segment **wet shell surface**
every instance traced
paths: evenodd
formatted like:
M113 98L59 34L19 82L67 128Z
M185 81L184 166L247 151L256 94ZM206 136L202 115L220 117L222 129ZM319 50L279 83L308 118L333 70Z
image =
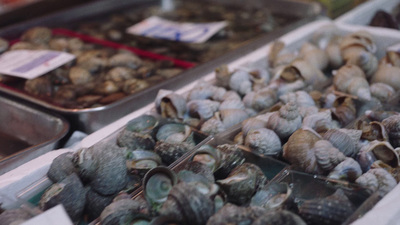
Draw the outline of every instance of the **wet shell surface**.
M103 211L100 216L100 223L105 225L120 224L129 224L135 219L150 216L148 211L147 206L140 201L134 200L127 198L115 201L106 207Z
M154 151L161 157L163 162L168 165L169 165L178 159L184 154L190 150L193 146L189 144L185 143L176 143L172 144L167 142L162 141L158 141L154 147Z
M206 223L209 217L213 216L214 210L214 205L211 199L206 196L198 191L195 186L183 182L174 186L169 193L167 201L165 202L160 210L160 214L164 216L168 216L174 218L182 224L186 224L201 225Z
M266 128L258 128L260 129L256 129L249 131L245 139L244 144L249 147L252 151L258 154L265 155L279 155L282 149L281 141L274 131L271 130Z
M318 198L304 201L299 208L299 214L304 218L307 223L314 224L326 224L330 225L343 223L355 210L353 205L341 189L338 189L335 193L327 197L323 198Z
M39 206L41 210L46 210L51 208L59 204L63 204L66 211L73 221L79 221L83 213L84 208L85 204L86 191L83 186L78 176L74 172L58 183L53 184L50 188L47 189L40 199Z
M254 164L248 163L244 163L234 169L228 176L228 177L222 180L217 180L216 183L219 184L224 191L228 196L228 201L240 205L244 204L249 201L258 188L264 185L267 180L262 171L259 167Z

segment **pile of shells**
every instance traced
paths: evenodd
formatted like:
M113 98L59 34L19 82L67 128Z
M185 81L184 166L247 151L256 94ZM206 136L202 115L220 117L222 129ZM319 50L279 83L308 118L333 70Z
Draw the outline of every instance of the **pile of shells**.
M220 4L214 1L211 5L198 2L178 1L174 1L174 8L169 11L165 11L158 6L139 11L136 9L110 16L106 22L102 20L89 22L84 23L77 28L80 32L101 38L124 43L133 46L138 46L139 48L191 62L205 62L210 60L240 46L244 42L271 31L280 26L284 26L295 19L278 15L272 15L270 11L267 7L252 7L249 5L237 7ZM155 15L170 20L180 22L192 22L197 23L227 21L228 25L205 43L180 43L180 42L149 38L127 34L126 29L131 26L140 22L145 19Z
M143 185L143 194L134 199L127 200L132 206L142 204L145 208L140 211L136 209L130 211L117 201L108 206L101 214L101 224L110 224L112 217L114 222L119 218L125 218L124 223L132 223L137 222L156 224L193 224L197 225L212 224L246 224L250 225L263 224L316 224L320 223L329 224L341 224L353 213L358 205L349 200L345 192L339 188L336 192L324 197L305 200L299 204L295 202L295 196L290 186L285 183L274 183L269 181L259 166L245 161L243 153L237 145L227 144L222 144L215 147L211 145L204 145L192 156L183 169L176 173L164 167L155 168L146 174Z
M344 127L367 110L375 108L388 101L399 88L397 77L390 74L398 73L396 63L399 55L390 51L379 63L376 55L376 47L372 35L365 31L360 31L341 36L330 27L330 33L325 29L314 34L312 39L302 45L298 53L292 51L288 53L283 42L277 41L272 44L268 57L268 67L256 63L230 72L226 66L221 66L215 70L215 79L213 83L201 81L191 90L181 95L165 90L160 90L155 102L157 111L164 117L173 118L196 127L207 134L215 135L249 118L266 111L275 111L270 118L266 115L262 120L266 128L274 130L281 140L285 141L295 130L299 129L304 118L322 111L330 111L334 124L329 128ZM284 127L291 130L283 131L278 127ZM290 125L283 121L293 120Z
M53 35L50 29L43 27L34 27L23 33L19 42L1 49L2 51L27 50L52 50L68 52L76 56L75 60L68 63L37 78L26 80L17 80L17 86L12 80L7 83L7 76L1 75L0 81L4 82L13 87L18 87L23 86L23 91L36 97L61 107L77 109L103 106L121 99L131 94L136 93L155 84L181 73L182 69L175 67L172 61L152 61L141 58L129 51L109 48L84 42L78 38L62 36L63 35ZM1 40L0 44L8 42Z
M141 185L144 175L152 168L170 165L195 146L197 138L191 128L187 125L162 121L151 115L143 115L130 121L118 134L116 138L116 143L112 143L103 141L89 148L83 148L73 153L65 153L54 159L47 174L48 178L55 183L45 191L41 198L39 205L39 209L46 210L58 204L63 204L68 214L75 223L79 222L85 214L90 222L99 217L105 207L111 204L115 198L129 198L129 194Z

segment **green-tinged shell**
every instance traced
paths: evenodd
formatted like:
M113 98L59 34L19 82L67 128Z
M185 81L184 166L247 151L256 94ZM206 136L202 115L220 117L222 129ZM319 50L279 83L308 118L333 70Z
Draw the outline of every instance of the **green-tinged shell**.
M212 200L207 196L201 193L197 190L195 186L183 182L174 186L170 192L167 201L163 205L160 211L161 215L175 218L180 224L189 225L201 225L206 223L208 219L214 212L214 204Z
M160 156L162 160L166 165L170 165L171 164L178 159L184 154L190 150L193 146L189 144L185 143L172 144L167 142L162 141L158 141L154 149L155 152Z
M210 181L207 177L202 175L203 174L196 174L195 172L187 170L181 170L178 174L178 178L180 182L185 182L194 185L198 191L205 195L210 196L208 197L213 196L219 191L219 189L218 185L214 184L214 182Z
M249 207L242 207L229 203L228 203L223 207L216 213L212 216L211 216L207 222L207 225L216 225L237 224L250 225L259 217L266 213L266 210L260 207L253 206Z
M94 191L104 195L109 195L114 194L118 192L124 188L127 183L128 179L125 155L123 149L112 145L102 146L96 149L98 154L95 158L99 161L97 169L94 177L90 184Z
M58 183L56 183L49 187L42 196L40 201L39 206L41 210L46 210L51 208L59 204L63 204L66 211L72 220L76 222L80 220L84 210L86 199L86 191L77 175L73 173Z
M260 168L254 164L248 163L244 163L237 167L230 173L228 177L222 180L218 180L216 181L221 187L228 196L228 201L240 205L244 204L249 201L258 188L262 187L266 183L267 179Z
M204 176L210 183L215 183L214 172L209 166L198 161L189 161L185 166L185 170L191 171L197 174Z
M48 178L55 183L56 183L62 180L72 173L77 172L73 162L73 153L69 152L60 155L55 158L50 166L50 167L47 173Z
M196 152L192 157L192 161L196 161L201 163L205 165L210 168L210 170L214 172L215 171L220 168L222 162L221 161L221 153L217 149L210 145L202 145Z
M302 225L306 225L306 224L300 216L296 215L296 214L286 210L278 210L276 211L271 211L258 217L251 225Z
M86 198L86 202L85 211L89 218L89 222L99 217L104 208L111 204L115 196L116 195L106 195L108 196L101 195L94 191L90 189L87 191Z
M21 208L17 208L19 209L14 209L6 210L0 214L0 224L9 225L16 225L21 224L30 219L34 216L25 210Z
M155 142L155 141L151 135L146 133L144 134L136 132L133 132L126 129L124 129L118 134L117 139L117 145L120 147L125 147L129 149L129 150L144 149L150 149L154 148Z
M148 134L152 132L153 130L159 123L158 119L151 115L142 115L138 117L129 121L127 124L125 129L130 131L139 133L144 134Z
M120 199L122 200L115 201L106 207L103 211L100 216L100 223L103 225L126 224L130 224L134 219L143 218L149 218L149 212L146 204L142 204L142 202L130 199Z
M175 144L185 142L190 136L192 132L192 130L188 125L177 123L170 123L164 125L160 127L156 135L156 140L166 142L171 144Z
M89 147L91 148L82 148L75 152L73 158L73 162L78 171L79 176L84 182L88 182L92 180L94 178L98 164L99 163L96 156L94 147Z
M342 190L338 189L335 193L327 197L323 198L318 198L304 201L299 208L299 214L304 218L307 223L314 224L325 224L330 225L343 223L355 210L355 208Z
M127 158L126 165L127 163L127 169L128 169L130 173L134 174L143 175L149 170L158 166L162 164L162 161L160 156L154 152L153 151L143 150L135 150L129 152Z
M259 206L265 208L269 210L286 209L290 209L294 207L294 201L292 193L292 189L285 183L270 183L265 187L257 191L252 198L250 205L255 206Z
M165 167L158 167L149 171L145 176L143 180L144 191L146 199L152 206L154 210L158 211L161 206L167 199L169 193L172 188L177 182L177 177L175 173L171 170Z
M224 178L227 177L230 172L235 168L240 165L245 161L244 155L241 149L239 149L237 145L228 144L224 144L222 145L218 145L217 148L220 152L221 156L221 165L219 169L215 172L216 177L220 177Z

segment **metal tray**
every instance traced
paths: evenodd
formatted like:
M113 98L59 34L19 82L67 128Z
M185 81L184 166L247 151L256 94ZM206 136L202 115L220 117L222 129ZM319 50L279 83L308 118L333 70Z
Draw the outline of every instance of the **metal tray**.
M74 0L59 2L55 1L41 0L28 0L24 1L8 1L8 4L2 5L0 12L0 27L11 26L9 25L24 21L38 17L65 9L82 4L82 1L78 0Z
M69 130L69 124L64 118L51 114L53 113L44 112L17 102L16 100L0 96L0 140L1 146L0 157L0 175L5 173L43 154L56 148L62 138L66 135Z
M321 10L318 4L313 4L284 1L267 1L278 3L270 6L292 16L297 14L301 19L287 26L276 29L275 31L260 37L216 59L200 65L192 69L186 71L173 78L137 93L124 98L123 99L108 105L89 109L67 109L54 106L30 96L23 95L12 90L0 87L0 91L34 103L43 107L57 112L69 120L72 128L91 133L121 117L129 113L146 105L154 99L159 89L170 89L175 90L213 71L219 65L230 62L239 57L256 49L261 46L293 29L302 25L312 20L319 14ZM69 27L73 26L82 21L95 17L100 18L108 14L132 7L136 7L138 11L149 6L159 5L161 1L140 1L136 0L122 1L115 2L110 0L106 1L105 0L88 4L58 13L53 14L33 20L7 27L0 30L0 36L11 39L16 38L25 30L31 27L41 25L41 26L58 27L60 26Z

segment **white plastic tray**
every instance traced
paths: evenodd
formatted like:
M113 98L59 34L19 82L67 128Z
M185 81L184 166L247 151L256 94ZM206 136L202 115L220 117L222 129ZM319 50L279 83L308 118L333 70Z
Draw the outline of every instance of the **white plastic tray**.
M336 23L350 24L357 25L368 25L371 20L374 16L377 11L382 10L387 11L385 12L391 13L393 8L400 4L400 0L370 0L360 5L337 18L335 20Z

